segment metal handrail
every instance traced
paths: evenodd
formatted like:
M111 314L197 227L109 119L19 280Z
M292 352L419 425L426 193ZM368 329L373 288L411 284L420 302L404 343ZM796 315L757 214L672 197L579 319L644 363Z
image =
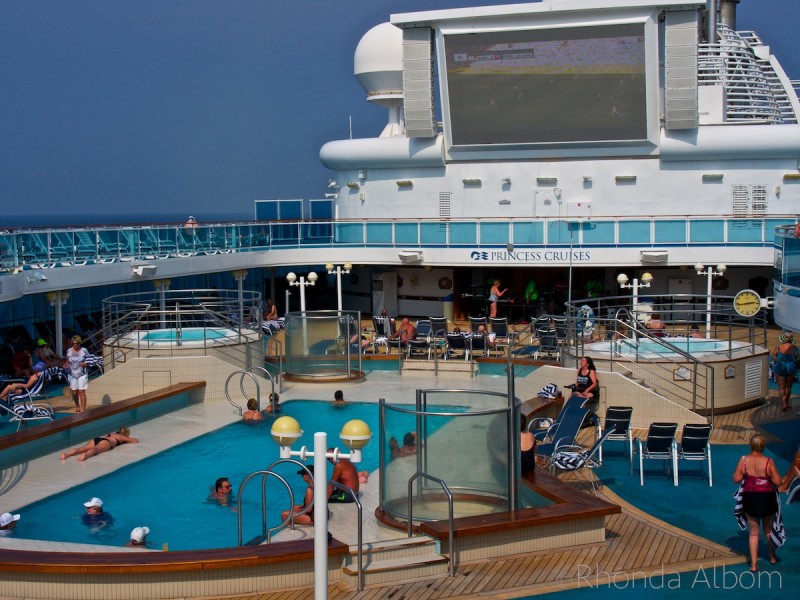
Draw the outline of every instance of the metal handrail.
M243 385L244 377L249 375L256 387L256 397L259 402L259 411L260 409L260 387L257 378L247 370L237 370L230 374L226 380L224 387L225 396L227 401L239 411L239 416L243 416L243 408L234 402L231 397L229 391L229 383L236 375L240 375L240 390L243 396L247 397Z
M272 375L265 367L257 366L246 368L246 372L250 373L254 371L258 371L263 372L265 378L270 382L271 386L270 402L273 414L275 414L278 403L275 398L275 383ZM258 410L261 411L260 395L256 395L258 402ZM258 385L257 387L257 394L258 394ZM243 388L242 391L244 393Z
M285 487L289 495L290 504L289 517L279 527L283 526L290 521L293 526L294 512L294 495L289 484L283 477L269 469L261 471L256 471L248 475L242 482L239 487L237 495L237 509L238 547L243 545L242 531L243 511L242 498L244 489L247 483L254 477L262 475L262 535L269 544L272 529L268 531L266 527L267 522L266 509L266 481L267 477L272 476L279 480Z
M449 540L450 560L449 568L451 577L455 577L455 551L454 528L454 505L453 496L444 480L429 474L418 471L408 479L408 521L407 538L413 537L413 502L412 498L413 486L413 482L418 478L423 478L431 480L438 483L443 489L448 498L448 526ZM422 491L420 488L417 495L421 496Z

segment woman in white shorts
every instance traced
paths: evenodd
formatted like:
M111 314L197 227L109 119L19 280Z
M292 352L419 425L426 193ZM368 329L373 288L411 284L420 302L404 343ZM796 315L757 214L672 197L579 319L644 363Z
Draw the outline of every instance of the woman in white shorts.
M88 358L89 354L87 350L81 346L82 341L80 336L76 335L71 338L71 346L66 355L65 369L67 370L70 387L72 391L72 397L76 407L76 413L82 413L86 408L87 401L86 390L88 387L88 375L86 359Z

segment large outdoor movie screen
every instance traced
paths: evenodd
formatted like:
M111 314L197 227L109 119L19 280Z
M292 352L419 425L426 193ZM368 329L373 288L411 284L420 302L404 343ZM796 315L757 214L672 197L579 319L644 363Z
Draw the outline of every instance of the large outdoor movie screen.
M637 23L586 27L445 35L445 47L452 145L565 143L563 142L641 140L647 139L644 24Z

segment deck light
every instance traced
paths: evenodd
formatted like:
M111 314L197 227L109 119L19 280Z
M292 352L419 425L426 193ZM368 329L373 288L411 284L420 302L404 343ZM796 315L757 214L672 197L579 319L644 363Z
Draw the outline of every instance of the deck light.
M363 421L355 419L344 424L340 433L340 437L345 445L351 449L351 453L342 453L336 447L329 453L327 449L327 434L323 432L314 433L313 452L304 446L298 451L292 451L291 446L303 433L298 421L288 416L282 416L274 422L271 432L273 438L280 446L280 458L298 457L304 462L309 458L313 458L313 494L314 554L314 600L326 600L328 595L328 517L327 490L328 486L327 467L327 459L337 462L341 458L345 458L354 463L360 463L362 456L361 449L368 444L372 436L369 426Z

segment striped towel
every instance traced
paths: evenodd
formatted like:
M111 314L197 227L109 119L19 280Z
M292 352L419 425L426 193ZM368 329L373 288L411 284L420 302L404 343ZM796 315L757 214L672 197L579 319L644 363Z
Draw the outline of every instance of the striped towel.
M779 548L786 542L786 534L782 517L780 498L778 496L777 501L778 509L772 524L772 528L769 534L769 541L775 548ZM741 530L747 530L747 521L743 509L742 497L743 483L741 481L733 496L735 501L734 515Z
M559 392L558 386L553 383L549 383L539 390L538 397L548 399L554 399L558 396Z

